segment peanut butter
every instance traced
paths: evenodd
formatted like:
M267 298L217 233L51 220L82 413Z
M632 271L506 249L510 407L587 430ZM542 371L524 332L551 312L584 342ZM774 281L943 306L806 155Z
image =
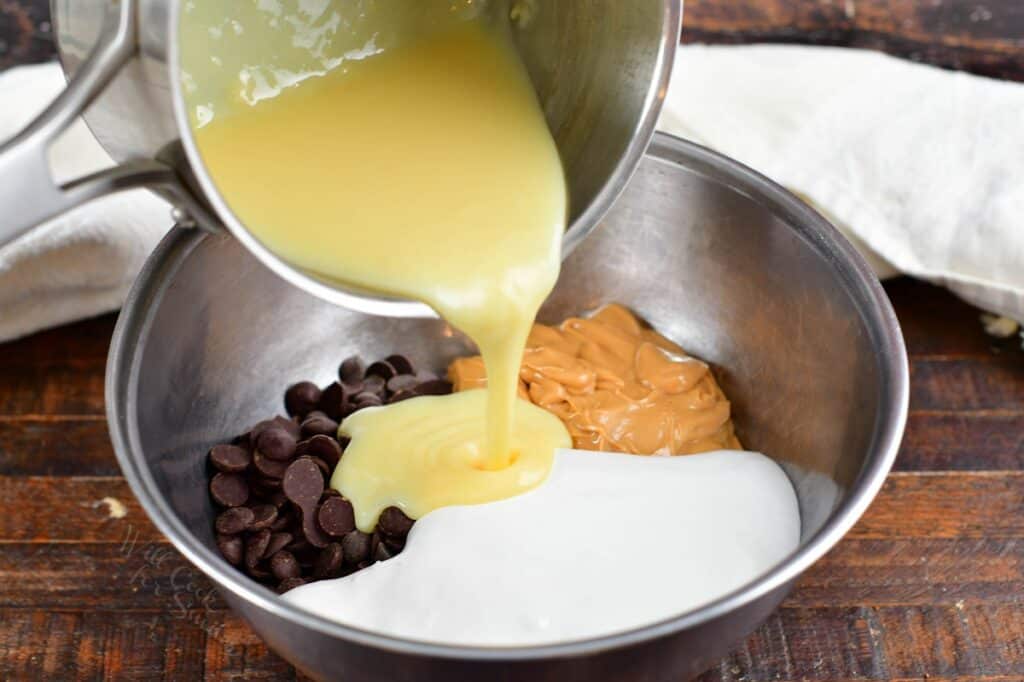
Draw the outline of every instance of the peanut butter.
M557 327L535 324L530 332L519 375L519 396L557 415L567 426L576 448L650 455L682 455L721 449L741 449L731 420L730 404L706 364L685 354L682 348L641 323L628 309L611 303L589 318L569 318ZM456 359L447 372L457 392L486 386L486 372L480 356Z

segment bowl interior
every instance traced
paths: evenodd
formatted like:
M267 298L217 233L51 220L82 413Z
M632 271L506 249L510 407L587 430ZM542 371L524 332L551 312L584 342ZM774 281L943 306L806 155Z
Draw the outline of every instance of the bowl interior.
M627 305L690 352L714 364L733 406L741 440L783 464L798 490L805 546L859 483L858 475L888 469L894 432L901 429L905 400L898 329L876 286L820 219L781 190L733 163L686 143L660 135L629 188L606 220L566 261L560 280L540 318L553 322L612 301ZM213 548L212 509L206 486L206 452L212 444L225 441L271 413L282 411L282 388L300 379L330 382L341 359L354 352L373 358L398 351L418 364L442 372L450 358L472 351L463 336L439 320L377 318L333 306L281 281L231 238L178 232L167 239L142 276L119 332L111 367L114 429L128 433L129 450L121 459L141 471L191 536L178 541Z

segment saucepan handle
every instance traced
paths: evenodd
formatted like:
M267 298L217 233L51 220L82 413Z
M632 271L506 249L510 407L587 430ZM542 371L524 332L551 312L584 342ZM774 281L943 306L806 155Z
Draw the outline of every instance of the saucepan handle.
M38 116L19 133L0 146L0 246L17 238L34 227L79 205L101 196L126 189L146 187L174 196L185 194L172 168L155 160L138 161L104 170L61 184L54 181L47 155L50 145L90 104L137 51L136 33L135 0L107 1L107 17L97 45L63 92Z

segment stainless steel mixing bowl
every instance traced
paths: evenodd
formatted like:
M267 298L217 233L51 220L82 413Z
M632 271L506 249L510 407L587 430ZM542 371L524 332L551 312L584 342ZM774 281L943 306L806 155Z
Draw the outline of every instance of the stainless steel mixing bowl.
M280 280L232 238L176 228L151 257L122 313L111 350L107 383L108 416L115 448L125 474L147 512L178 549L215 582L227 600L277 652L313 677L352 680L678 680L701 671L759 624L777 606L801 572L833 546L858 519L880 487L896 453L906 419L908 380L905 351L896 319L880 286L861 258L819 215L781 188L743 166L694 145L659 134L631 184L605 221L566 261L559 284L541 314L549 322L614 300L629 306L691 352L717 365L744 443L779 460L793 480L801 504L802 546L781 564L752 583L697 610L629 632L555 646L504 649L426 645L351 629L300 611L230 567L215 550L205 472L206 450L281 407L282 387L298 379L330 380L340 359L355 351L370 355L405 352L419 364L441 370L452 357L470 351L464 340L436 319L386 319L335 307ZM624 576L608 589L627 589L639 576Z

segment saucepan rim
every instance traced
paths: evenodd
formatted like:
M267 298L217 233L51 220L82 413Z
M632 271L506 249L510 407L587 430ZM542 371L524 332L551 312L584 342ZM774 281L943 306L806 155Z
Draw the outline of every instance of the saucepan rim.
M649 641L706 623L787 586L840 540L861 516L880 489L896 457L906 422L909 397L909 378L906 352L898 321L877 278L859 253L819 214L784 188L742 164L695 144L657 132L647 158L685 168L747 196L779 218L835 268L837 277L856 303L874 349L882 382L875 431L862 471L829 520L798 549L770 571L738 589L702 607L643 627L600 637L543 646L490 647L433 644L373 633L327 620L287 602L237 571L185 527L161 493L147 466L141 443L134 396L144 350L143 339L159 302L181 264L201 241L212 236L193 229L176 228L167 235L147 262L126 301L113 334L106 376L107 415L114 449L126 479L152 521L188 559L220 587L248 603L300 627L358 644L408 655L482 661L512 661L588 655Z

